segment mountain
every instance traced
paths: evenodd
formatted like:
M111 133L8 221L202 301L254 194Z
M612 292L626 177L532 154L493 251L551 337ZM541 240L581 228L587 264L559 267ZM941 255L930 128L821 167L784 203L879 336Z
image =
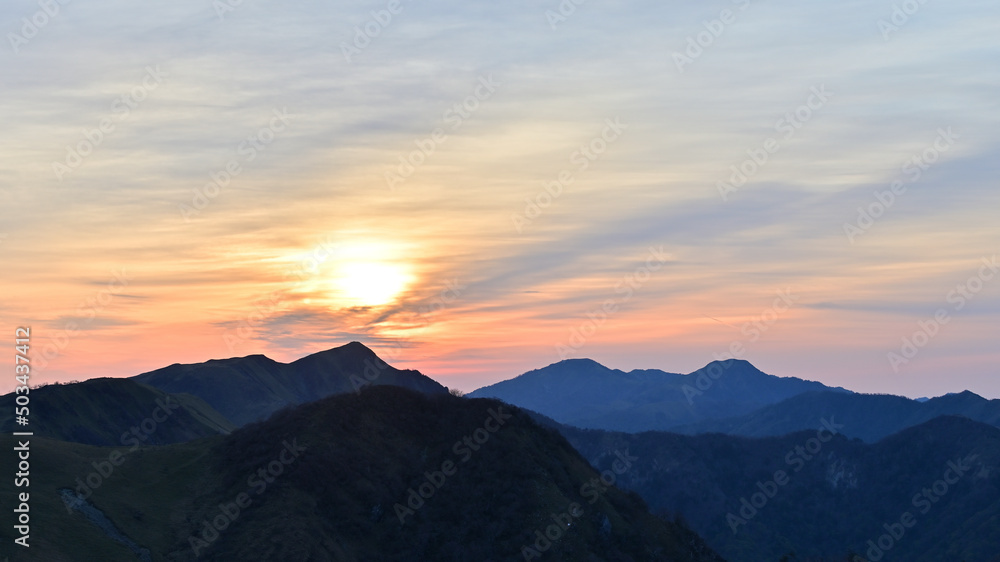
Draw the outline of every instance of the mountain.
M756 439L715 434L689 436L663 432L633 434L562 427L561 431L575 448L599 470L614 462L609 450L627 451L635 466L619 478L620 485L640 494L657 514L680 517L726 559L742 562L775 562L781 560L845 561L852 552L851 562L993 562L1000 553L1000 429L958 416L941 416L872 444L846 438L838 430L864 424L864 419L835 418L810 430L783 436ZM819 430L831 426L838 434Z
M140 449L112 467L113 450L36 438L32 440L31 519L31 549L13 549L10 560L191 561L269 560L280 561L485 561L534 560L629 561L680 560L699 562L722 561L690 530L652 515L638 496L601 484L603 478L557 433L537 425L524 412L494 400L458 398L445 393L430 395L387 386L378 386L282 410L264 422L252 423L230 434L180 444ZM16 532L9 509L0 521L0 541L10 545ZM0 480L1 497L14 497L14 478ZM0 446L8 451L17 445L11 435L1 435ZM629 467L622 464L617 474L627 474Z
M288 364L277 362L262 355L209 361L197 364L177 364L133 377L137 381L170 393L185 393L198 397L238 426L263 419L282 408L314 401L331 395L350 392L367 385L392 385L430 394L446 394L449 389L414 370L399 370L382 361L374 352L359 342L352 342L343 346L311 355Z
M684 375L655 370L635 370L628 372L608 368L590 359L569 359L472 392L470 397L492 397L548 416L559 422L579 427L634 432L669 429L710 419L719 419L747 413L802 393L816 391L849 392L797 378L783 378L765 374L746 361L736 359L711 363L695 372Z
M962 393L946 395L921 402L897 396L826 392L812 392L799 395L744 415L718 420L711 420L672 429L677 433L694 434L714 432L755 437L776 436L818 427L822 417L854 420L842 430L844 435L872 443L907 428L921 424L943 415L959 415L1000 428L1000 400L988 400L966 390Z
M170 395L160 390L128 379L110 378L98 378L78 383L46 386L31 390L29 407L30 431L39 436L100 446L114 446L139 443L150 445L176 443L232 431L236 426L198 398L188 395ZM0 396L0 429L5 433L27 430L15 423L15 393Z

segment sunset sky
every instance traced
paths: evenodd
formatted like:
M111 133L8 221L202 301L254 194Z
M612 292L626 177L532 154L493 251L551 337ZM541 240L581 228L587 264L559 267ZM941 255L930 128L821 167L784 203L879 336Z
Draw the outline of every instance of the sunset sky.
M755 0L669 3L553 0L487 2L184 0L161 3L9 0L0 7L0 100L2 315L12 348L15 327L32 327L34 383L133 375L167 365L262 353L283 362L358 339L399 367L416 368L446 385L468 391L568 357L589 357L613 368L691 372L734 347L763 371L871 392L932 396L965 389L1000 399L1000 39L996 1L944 1L895 2Z

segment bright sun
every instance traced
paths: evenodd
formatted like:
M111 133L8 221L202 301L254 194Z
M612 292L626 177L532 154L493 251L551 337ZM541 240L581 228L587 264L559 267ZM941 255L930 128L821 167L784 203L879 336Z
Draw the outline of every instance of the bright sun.
M410 281L410 275L401 267L392 263L376 262L349 262L341 265L338 269L338 273L335 283L339 299L346 301L351 306L380 306L392 302L406 287Z

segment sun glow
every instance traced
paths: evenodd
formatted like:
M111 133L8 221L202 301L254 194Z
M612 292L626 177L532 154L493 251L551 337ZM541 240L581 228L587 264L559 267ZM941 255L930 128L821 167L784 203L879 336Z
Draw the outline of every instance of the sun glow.
M341 265L338 269L337 276L334 281L335 295L339 301L344 302L350 306L382 306L395 300L403 291L411 281L411 275L401 266L393 263L377 262L349 262Z

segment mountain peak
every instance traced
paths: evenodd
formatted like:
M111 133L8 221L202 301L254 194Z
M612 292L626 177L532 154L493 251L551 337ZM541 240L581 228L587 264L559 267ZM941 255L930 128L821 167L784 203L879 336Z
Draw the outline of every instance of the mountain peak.
M587 358L571 358L569 359L565 359L549 365L549 368L556 367L579 369L577 368L598 368L606 371L608 368L597 361Z
M929 402L939 403L946 402L988 401L985 398L969 390L965 390L958 393L949 393L929 400Z
M333 349L342 349L346 351L375 353L371 349L359 341L352 341L344 345Z
M695 375L705 372L713 372L721 368L724 372L742 375L766 375L747 360L732 358L734 359L716 360L709 363L704 367L690 374Z
M375 352L364 344L358 341L352 341L343 345L323 350L310 354L311 355L320 355L332 353L341 354L354 354L367 356L376 355Z
M396 369L378 357L375 352L360 342L354 341L344 345L309 355L289 363L280 363L260 355L188 365L178 365L139 375L135 379L165 392L190 394L198 397L238 426L261 419L283 407L312 401L335 394L351 393L366 385L394 385L429 394L447 394L447 388L415 371Z

